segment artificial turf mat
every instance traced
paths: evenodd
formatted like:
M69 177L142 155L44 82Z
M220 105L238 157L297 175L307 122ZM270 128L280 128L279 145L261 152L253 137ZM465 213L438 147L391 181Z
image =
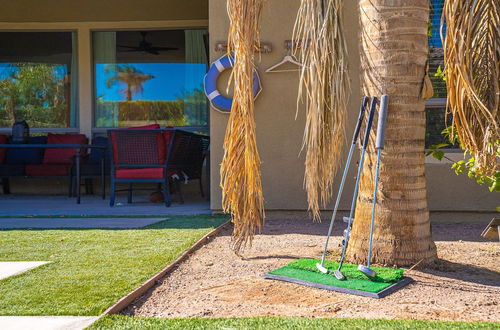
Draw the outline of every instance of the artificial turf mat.
M361 272L357 270L357 265L344 264L341 270L347 280L339 280L333 275L333 271L338 267L338 263L332 262L325 262L324 266L331 271L329 274L323 274L316 268L316 264L321 260L313 259L300 259L290 263L285 266L270 272L268 274L307 282L320 284L328 286L373 293L378 293L405 279L403 275L403 270L399 269L380 267L371 267L376 271L377 275L375 278L371 279Z
M381 282L392 283L397 282L403 278L403 270L401 269L384 267L370 267L376 272L377 276L372 279L357 269L358 265L346 264L344 263L341 270L342 274L347 278L350 279L369 280L373 282ZM322 262L316 259L299 259L288 264L286 267L314 272L324 275L317 269L316 264ZM325 261L324 266L331 272L326 276L334 277L333 271L338 268L338 263L329 261Z

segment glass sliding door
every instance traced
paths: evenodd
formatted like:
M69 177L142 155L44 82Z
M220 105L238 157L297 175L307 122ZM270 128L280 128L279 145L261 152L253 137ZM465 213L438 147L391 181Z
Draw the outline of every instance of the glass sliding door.
M10 128L16 120L26 120L31 128L71 128L78 127L77 90L77 47L76 33L72 32L0 32L0 128Z
M203 91L203 79L207 69L207 53L204 41L205 29L171 30L120 31L93 32L93 37L95 105L94 109L95 127L100 128L138 126L155 123L165 126L193 126L201 128L206 127L208 132L208 104Z

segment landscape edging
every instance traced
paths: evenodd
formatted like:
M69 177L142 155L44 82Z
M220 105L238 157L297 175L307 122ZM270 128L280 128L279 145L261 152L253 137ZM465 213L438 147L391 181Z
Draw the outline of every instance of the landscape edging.
M120 299L113 305L104 311L99 317L100 318L106 315L113 314L117 314L127 307L139 297L145 293L156 284L156 282L178 266L178 264L184 261L191 254L198 249L205 243L231 223L231 220L228 220L211 231L206 234L195 243L175 260L160 271L154 275L140 286L125 296Z

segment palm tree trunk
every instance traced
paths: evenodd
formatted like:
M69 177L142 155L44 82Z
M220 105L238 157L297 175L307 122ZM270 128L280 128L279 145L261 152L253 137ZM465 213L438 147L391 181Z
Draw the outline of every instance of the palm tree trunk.
M126 93L126 101L132 101L132 88L130 84L127 84Z
M410 265L422 260L422 264L433 262L436 257L436 248L432 239L426 193L424 144L425 130L425 105L421 94L426 69L425 65L428 57L428 43L427 34L429 10L429 0L359 0L361 30L360 41L362 94L372 96L390 94L387 124L385 148L382 153L373 246L372 263L391 265ZM372 208L376 152L374 148L375 134L372 135L361 180L360 190L348 255L349 260L354 263L365 263L367 258L368 242Z

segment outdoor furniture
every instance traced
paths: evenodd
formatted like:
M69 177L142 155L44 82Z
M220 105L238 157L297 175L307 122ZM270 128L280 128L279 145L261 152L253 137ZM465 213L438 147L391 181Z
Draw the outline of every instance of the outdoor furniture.
M88 194L94 194L92 179L95 178L100 178L101 182L101 187L102 199L106 199L106 181L105 176L110 174L110 159L111 159L108 147L108 138L106 137L99 136L93 138L89 154L82 157L80 164L80 178L84 180L87 195ZM76 167L74 164L71 168L70 177L70 194L75 197L76 193Z
M181 181L187 182L190 178L188 174L190 171L192 161L197 158L195 150L200 151L201 149L201 140L198 139L199 135L186 131L176 129L173 139L171 154L168 161L169 170L169 174L172 179L176 192L178 191L180 203L184 203L180 182Z
M192 134L191 139L189 144L188 157L182 170L187 176L189 180L199 180L199 184L201 196L204 197L203 185L202 180L203 164L208 154L209 150L210 140L208 136L197 134Z
M82 152L90 148L101 148L103 147L74 143L68 144L50 143L32 143L47 141L47 137L31 137L28 144L0 144L0 149L7 149L5 160L4 164L0 164L0 176L3 180L13 176L32 177L65 177L69 178L71 165L74 165L76 169L76 185L78 188L76 194L77 203L80 204L80 161ZM4 184L4 193L11 193L7 182L7 191L5 190L6 186ZM52 138L52 142L62 141L59 137ZM78 141L78 138L72 138L73 141Z
M149 182L163 184L164 203L168 208L171 204L169 189L168 175L170 168L169 158L173 145L171 141L175 136L176 132L170 129L165 130L157 129L142 129L116 129L108 130L108 135L109 147L111 151L111 171L110 206L114 206L115 202L116 186L117 183L128 183L128 203L132 203L132 184Z
M2 179L3 191L6 195L10 193L10 184L9 177L22 177L26 176L25 169L26 165L33 164L40 164L43 160L43 149L39 148L34 149L16 148L7 147L9 148L1 148L3 156L3 159L0 158L0 176ZM31 144L41 144L45 145L47 142L47 136L37 136L35 137L30 137L28 143ZM8 144L9 140L6 136L3 136L2 141L4 141L2 145Z

